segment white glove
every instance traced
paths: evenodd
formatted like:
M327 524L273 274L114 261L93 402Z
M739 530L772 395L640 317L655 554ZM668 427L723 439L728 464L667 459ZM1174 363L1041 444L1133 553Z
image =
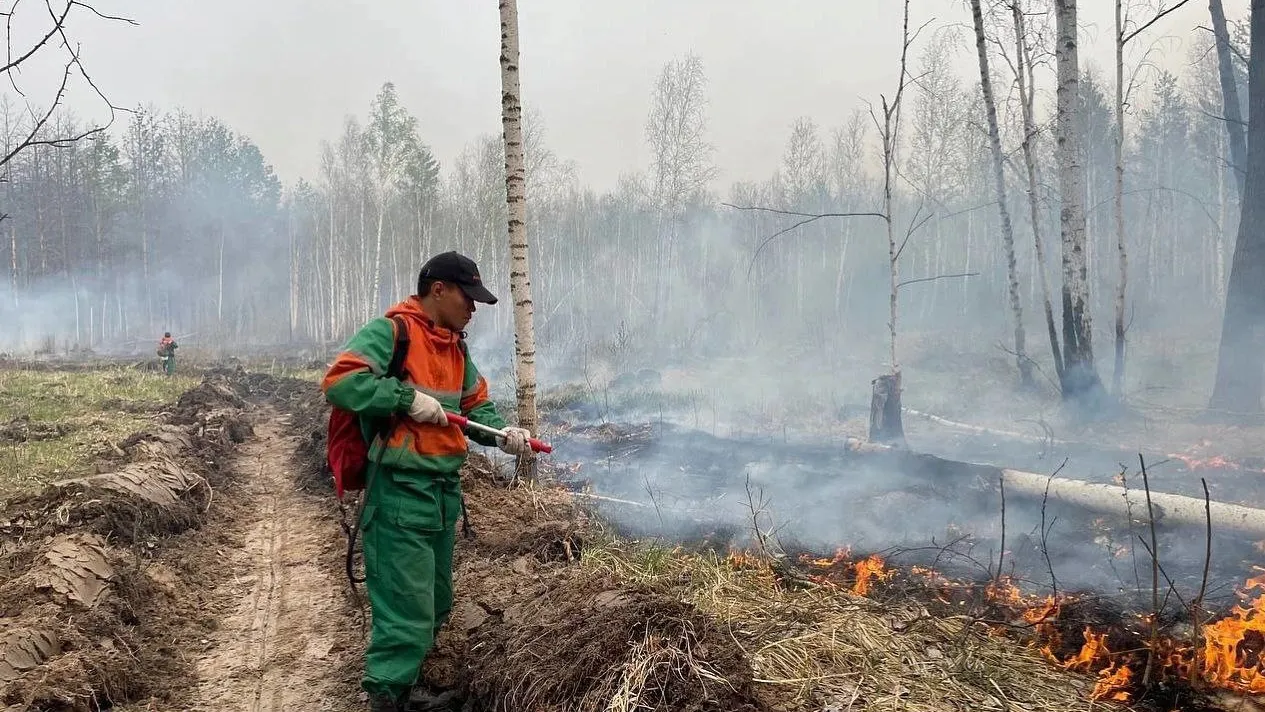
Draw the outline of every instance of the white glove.
M414 399L408 410L408 415L414 420L420 423L428 423L436 425L448 425L446 413L438 400L420 391L416 391Z
M530 433L527 429L515 427L508 427L503 430L505 434L505 438L498 438L498 447L504 452L511 455L521 455L529 453L531 450L528 440Z

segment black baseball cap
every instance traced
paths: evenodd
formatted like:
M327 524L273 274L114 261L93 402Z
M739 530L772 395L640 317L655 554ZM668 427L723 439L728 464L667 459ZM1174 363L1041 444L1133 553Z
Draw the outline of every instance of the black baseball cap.
M483 284L477 265L473 260L455 251L449 251L434 256L423 265L419 274L419 281L426 279L440 280L458 285L462 291L474 301L489 304L496 304L498 300Z

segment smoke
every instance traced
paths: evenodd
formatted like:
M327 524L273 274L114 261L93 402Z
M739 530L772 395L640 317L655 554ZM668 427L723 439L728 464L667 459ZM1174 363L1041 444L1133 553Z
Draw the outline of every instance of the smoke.
M622 428L623 437L609 437L609 432L583 429L555 444L561 457L582 462L578 475L598 497L593 506L628 535L674 541L709 541L712 545L755 546L755 526L766 532L792 557L803 551L826 556L845 546L857 557L877 551L898 565L932 565L942 573L983 580L1002 571L1031 591L1087 591L1116 594L1142 602L1149 594L1150 565L1148 519L1143 507L1128 517L1090 512L1061 502L1010 492L1004 500L996 468L909 454L863 455L847 451L840 444L788 443L753 437L725 438L671 425L657 425L643 429ZM1162 568L1182 597L1199 588L1206 544L1201 528L1172 525L1159 521L1157 528ZM1234 586L1250 574L1251 544L1227 531L1217 534L1210 581L1211 603L1228 602Z

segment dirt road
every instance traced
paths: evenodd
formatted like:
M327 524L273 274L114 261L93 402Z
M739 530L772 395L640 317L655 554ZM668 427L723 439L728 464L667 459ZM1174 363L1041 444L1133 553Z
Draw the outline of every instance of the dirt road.
M217 552L222 558L224 579L209 595L209 605L220 613L218 630L204 643L195 664L198 681L191 709L198 712L227 711L323 710L334 711L358 709L355 678L360 648L358 614L347 609L343 589L346 584L336 563L341 542L336 524L330 520L327 504L296 489L292 470L295 445L288 416L266 409L259 413L254 437L243 443L233 462L241 482L235 495L243 509L233 517L240 546Z

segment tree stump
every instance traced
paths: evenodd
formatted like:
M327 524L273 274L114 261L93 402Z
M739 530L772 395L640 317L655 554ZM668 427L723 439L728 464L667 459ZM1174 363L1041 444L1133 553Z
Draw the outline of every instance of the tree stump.
M899 373L880 376L872 381L872 395L869 431L869 441L904 446L905 440L902 422L900 377Z

